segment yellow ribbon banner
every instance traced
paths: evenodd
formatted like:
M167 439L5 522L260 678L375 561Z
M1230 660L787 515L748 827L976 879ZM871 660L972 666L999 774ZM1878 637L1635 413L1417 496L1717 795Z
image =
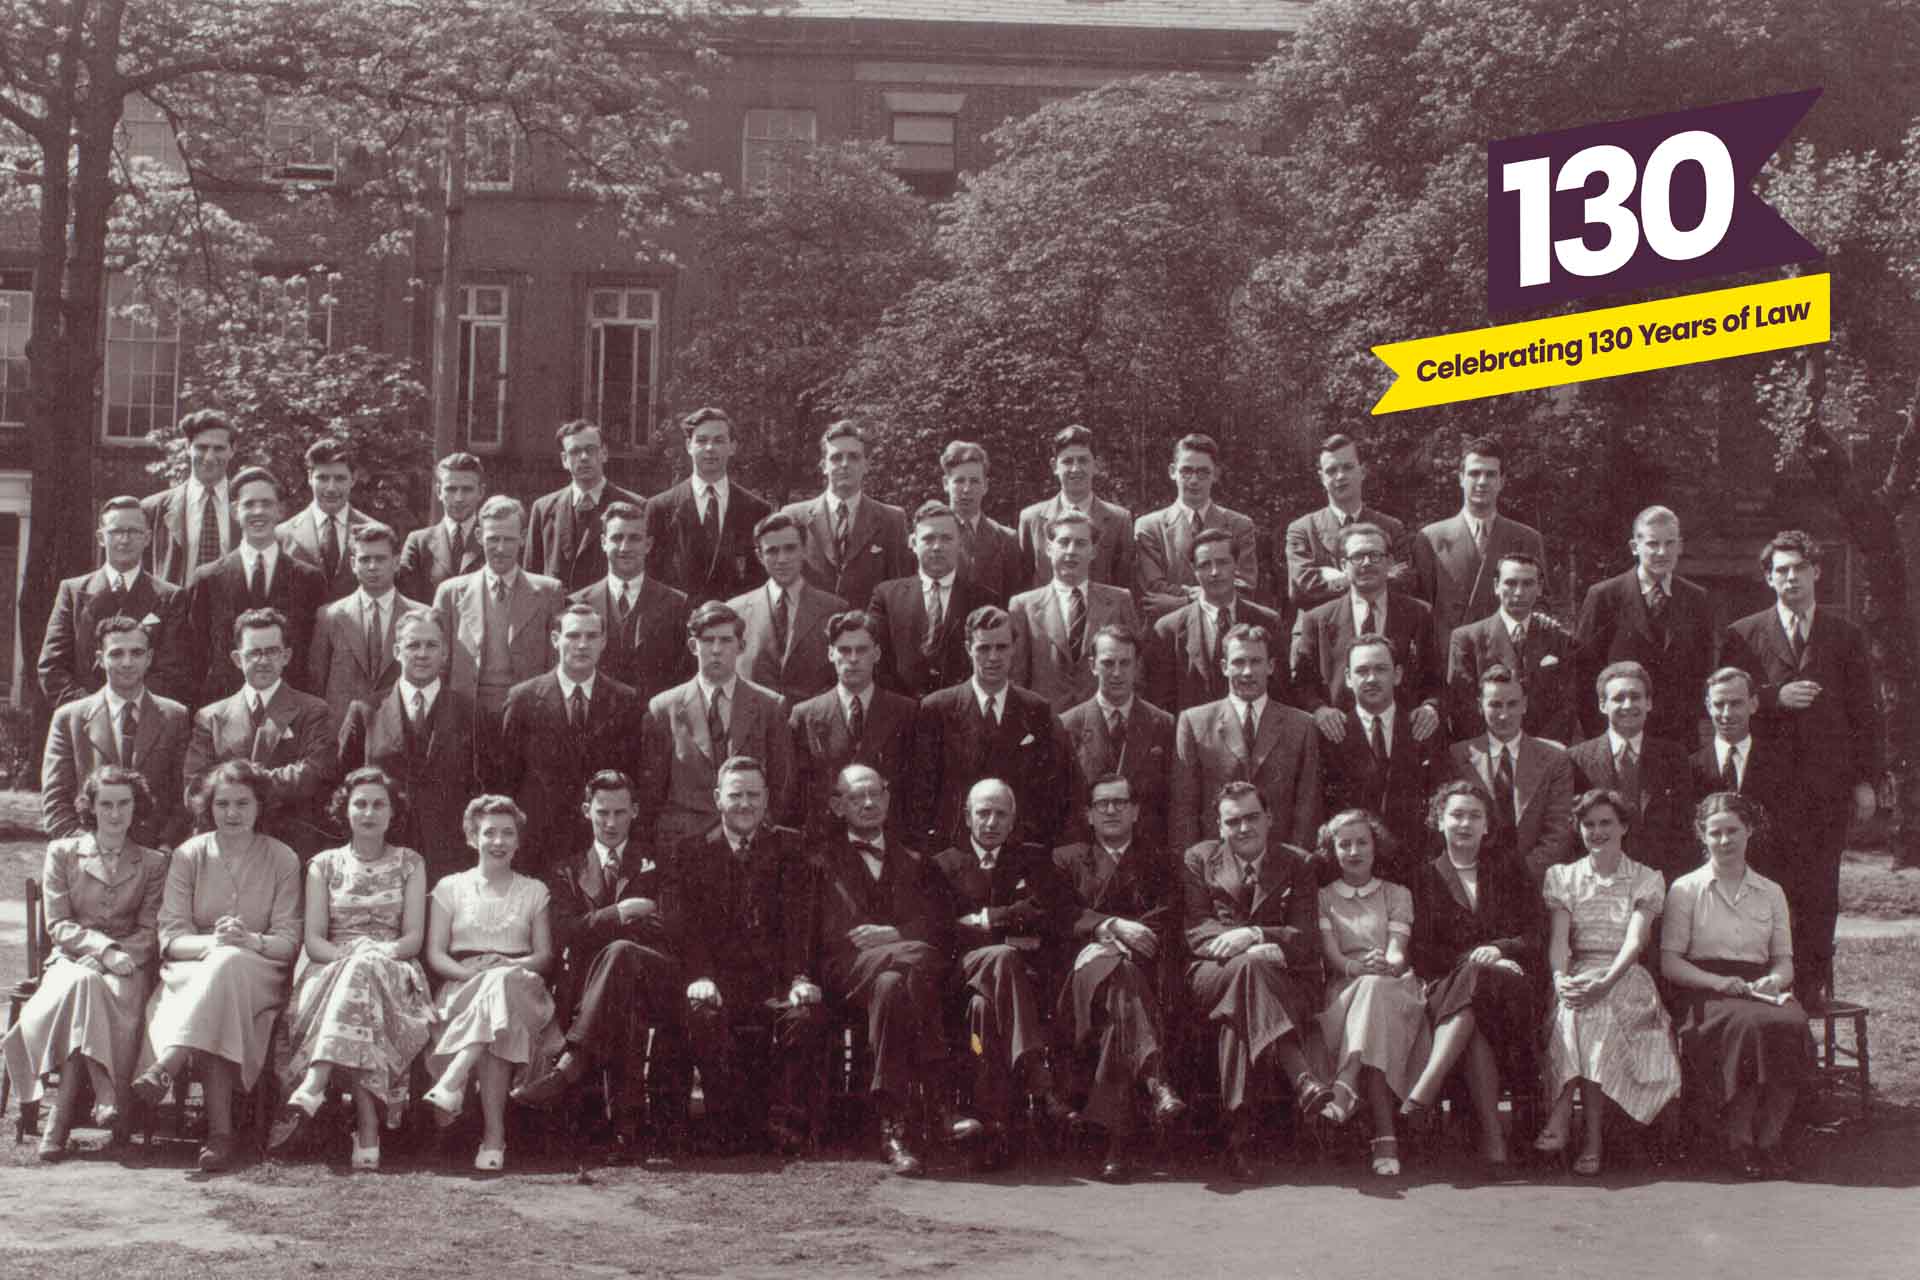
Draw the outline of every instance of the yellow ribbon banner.
M1830 275L1824 273L1377 346L1372 349L1397 377L1371 411L1375 415L1661 369L1828 341L1831 329Z

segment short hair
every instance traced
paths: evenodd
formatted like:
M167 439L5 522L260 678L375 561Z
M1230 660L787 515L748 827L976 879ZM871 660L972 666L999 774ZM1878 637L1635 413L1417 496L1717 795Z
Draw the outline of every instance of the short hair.
M1223 655L1231 644L1237 641L1243 644L1259 643L1265 647L1267 654L1270 658L1274 656L1273 638L1270 632L1262 624L1241 622L1230 628L1222 639L1221 648Z
M1128 789L1128 799L1130 803L1139 803L1139 799L1135 796L1131 781L1125 774L1117 771L1108 771L1092 779L1088 785L1087 794L1087 805L1091 807L1094 794L1100 786L1117 783L1126 785Z
M108 636L119 633L139 631L146 639L151 650L154 640L152 632L145 623L131 616L123 614L115 614L99 620L94 629L94 647L96 652L103 647Z
M1391 851L1396 842L1382 820L1368 809L1356 807L1343 810L1328 818L1317 830L1315 844L1315 853L1331 860L1334 856L1333 842L1340 829L1356 821L1365 822L1372 835L1376 860Z
M151 811L153 804L152 790L145 776L134 769L118 764L101 764L92 769L82 783L74 799L76 817L82 830L93 831L97 829L95 805L100 788L104 786L123 785L130 787L133 794L133 824L138 825L144 815Z
M990 472L990 462L987 450L976 442L962 440L956 440L948 443L942 451L939 461L943 473L949 473L958 467L970 463L977 462L982 466L983 472Z
M1204 433L1190 433L1179 438L1174 445L1174 453L1187 452L1195 452L1206 453L1217 465L1220 450L1218 444L1212 436Z
M1704 841L1707 821L1719 813L1730 813L1741 821L1749 830L1750 838L1762 835L1767 828L1768 818L1764 807L1751 798L1737 792L1718 791L1705 796L1696 806L1693 819L1696 836Z
M1201 548L1215 543L1224 542L1228 545L1231 556L1237 561L1240 550L1237 537L1228 529L1216 527L1204 529L1191 540L1189 548L1189 563L1197 563Z
M524 531L526 523L526 509L517 499L505 494L496 494L489 497L482 506L478 514L479 521L497 520L512 517L519 523Z
M765 787L769 782L767 767L757 757L745 754L735 754L724 760L715 771L715 786L717 790L723 778L730 775L751 773L759 776Z
M1090 539L1097 546L1100 540L1099 528L1087 513L1071 509L1067 509L1044 521L1044 537L1050 543L1058 526L1073 524L1082 524L1087 527Z
M333 792L328 809L329 814L342 829L348 828L348 807L354 788L365 785L378 785L385 788L392 810L388 831L400 830L405 820L407 797L396 779L384 769L376 765L364 765L348 772Z
M1475 780L1456 779L1443 783L1436 788L1429 800L1427 808L1427 826L1438 832L1448 803L1456 797L1470 797L1481 805L1484 816L1491 820L1494 810L1492 798L1486 789Z
M1524 694L1525 690L1523 683L1513 670L1504 663L1494 662L1482 671L1478 683L1480 692L1483 697L1487 685L1512 685Z
M1096 629L1087 641L1087 653L1097 653L1097 643L1102 639L1107 639L1129 646L1137 657L1141 650L1142 644L1139 634L1129 625L1123 622L1109 622Z
M130 510L140 513L143 523L148 523L145 510L139 499L130 495L120 495L110 499L103 504L99 513L99 520L103 525L107 515L115 511Z
M213 825L211 808L216 790L220 785L239 785L247 787L254 796L257 808L256 827L272 803L272 778L265 769L248 759L236 758L218 762L192 783L187 798L189 810L197 825L210 830Z
M875 640L876 645L883 643L877 625L871 615L863 609L851 609L834 614L828 619L825 629L826 640L831 647L841 636L854 631L864 631Z
M249 630L276 628L280 630L282 645L287 644L292 638L287 616L277 608L265 607L246 610L236 617L232 625L232 643L235 650L240 647L244 633Z
M318 440L309 445L304 454L305 467L310 471L322 465L345 464L351 471L354 467L354 458L351 448L344 442L336 440Z
M582 602L574 602L557 611L551 616L549 624L549 635L557 635L563 630L565 618L585 616L593 618L603 634L607 631L606 622L597 610Z
M734 431L734 424L729 414L720 408L708 406L693 410L682 417L681 426L684 438L690 442L698 428L708 422L717 421L724 423L727 427L730 439Z
M484 483L485 471L483 463L477 456L469 452L457 451L443 456L435 465L436 474L444 477L446 473L455 471L475 473L481 477Z
M770 534L792 530L800 533L804 545L805 535L798 521L791 515L784 511L775 511L763 517L752 527L752 544L757 551L763 538Z
M910 522L910 528L916 530L921 523L936 519L951 519L958 525L958 516L951 506L938 499L930 499L923 502L913 511Z
M1346 646L1346 657L1349 664L1353 652L1365 647L1381 647L1386 649L1394 666L1401 666L1403 659L1402 649L1394 638L1384 633L1375 631L1361 634L1353 638Z
M1003 778L990 775L979 779L969 786L965 795L964 807L967 811L971 811L973 795L984 788L996 788L1005 793L1012 809L1017 813L1019 806L1017 794L1012 785Z
M852 439L858 442L864 451L868 443L864 430L858 421L852 418L843 418L828 425L819 436L819 445L823 454L827 451L832 441L839 439Z
M1092 452L1096 452L1093 433L1083 425L1075 423L1062 428L1053 435L1051 442L1051 456L1056 459L1063 453L1073 448L1083 447Z
M1316 461L1320 453L1334 453L1351 446L1358 450L1357 442L1351 437L1344 433L1334 433L1322 439L1317 446L1314 454Z
M439 616L431 607L422 606L408 610L395 619L393 625L396 638L409 626L418 625L432 625L445 640L445 628Z
M349 541L356 549L369 543L385 542L395 552L399 551L400 541L399 536L393 528L381 521L369 520L351 531Z
M1228 782L1221 787L1215 797L1214 810L1217 816L1219 808L1227 802L1251 795L1259 802L1262 812L1267 812L1268 808L1264 795L1256 785L1249 781L1241 779Z
M211 408L206 408L187 413L179 420L178 428L183 439L190 442L205 431L220 430L227 434L230 445L238 445L238 434L232 422L222 410Z
M1764 575L1771 574L1773 556L1779 552L1798 553L1809 564L1818 565L1820 560L1819 544L1810 534L1801 530L1793 529L1777 532L1760 552L1760 564Z
M977 607L967 615L965 622L965 633L970 648L975 633L1004 626L1011 626L1011 618L1007 612L995 605L988 604Z
M1658 523L1672 523L1678 531L1681 522L1675 512L1663 505L1651 505L1641 510L1634 518L1631 529L1636 536L1643 526Z
M494 815L509 816L514 820L517 834L524 835L528 817L512 798L496 794L482 794L469 801L463 813L462 822L463 831L470 841L476 836L482 819Z
M582 804L590 805L596 795L602 792L626 791L631 798L637 796L637 787L633 779L626 772L615 769L602 769L593 774L584 784L582 794Z
M1742 668L1735 666L1726 666L1716 670L1705 680L1706 688L1709 694L1714 687L1740 680L1746 688L1746 696L1751 697L1754 693L1754 682L1752 676Z
M1496 576L1500 565L1510 562L1533 568L1538 576L1543 572L1541 564L1537 557L1525 551L1514 550L1503 552L1498 555L1496 562Z
M237 499L244 488L249 484L263 483L270 487L277 501L281 500L284 495L281 484L271 471L259 466L249 466L230 479L228 491L232 499Z
M1478 456L1498 461L1504 470L1505 451L1503 446L1493 438L1485 435L1469 438L1462 446L1460 458L1463 468L1467 457Z
M738 612L725 603L716 600L703 603L689 615L686 627L688 637L696 639L709 629L718 626L730 626L737 638L744 637L745 621Z
M602 528L615 519L644 522L646 517L644 510L636 504L623 500L616 500L607 504L601 511Z
M1573 802L1570 821L1576 833L1580 823L1587 814L1604 805L1612 807L1624 828L1632 828L1637 811L1620 791L1610 788L1592 788L1579 795Z
M1649 673L1640 663L1630 660L1619 660L1606 665L1596 676L1594 686L1596 697L1604 697L1608 683L1615 679L1626 678L1637 679L1640 683L1643 694L1652 697L1652 682Z
M565 421L554 429L554 443L564 449L566 438L588 430L600 432L604 443L604 433L598 423L589 419L581 418Z
M890 785L885 775L874 765L866 761L855 759L842 766L835 774L832 793L837 796L845 795L847 791L846 775L857 769L873 773L883 790L890 790Z
M1384 549L1391 550L1391 539L1383 528L1371 522L1355 522L1344 527L1339 534L1339 544L1341 556L1345 558L1349 544L1355 537L1364 536L1376 537L1380 540Z

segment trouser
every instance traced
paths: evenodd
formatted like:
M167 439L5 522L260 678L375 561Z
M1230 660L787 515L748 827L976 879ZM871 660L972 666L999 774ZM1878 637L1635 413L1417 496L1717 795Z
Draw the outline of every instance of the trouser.
M635 1113L644 1108L648 1038L651 1029L678 1029L684 996L678 961L662 952L624 938L607 944L595 955L584 978L566 1040L569 1048L583 1053L606 1072L610 1083L609 1105L618 1113Z
M722 988L720 1005L700 1004L689 1009L687 1020L690 1054L699 1071L709 1116L721 1133L735 1139L750 1139L766 1132L770 1119L799 1134L806 1131L814 1102L824 1095L828 1023L822 1005L788 1005L784 998L756 1001L733 998Z
M873 1057L873 1073L868 1087L886 1109L903 1108L913 1083L948 1058L949 1048L942 1023L942 984L947 962L938 950L926 942L902 941L859 950L845 974L828 973L829 987L846 1002L866 1012L869 1047Z
M1076 968L1061 994L1059 1016L1072 1018L1074 1056L1080 1089L1088 1098L1082 1114L1090 1121L1116 1133L1132 1132L1135 1117L1134 1094L1145 1072L1162 1051L1161 1019L1157 992L1151 974L1130 956L1102 955Z
M1024 1064L1044 1064L1044 1058L1032 1059L1028 1056L1045 1047L1037 975L1025 952L1003 944L991 944L964 953L960 964L970 995L967 1012L968 1044L973 1066L973 1107L990 1120L1005 1123L1013 1113L1016 1074Z

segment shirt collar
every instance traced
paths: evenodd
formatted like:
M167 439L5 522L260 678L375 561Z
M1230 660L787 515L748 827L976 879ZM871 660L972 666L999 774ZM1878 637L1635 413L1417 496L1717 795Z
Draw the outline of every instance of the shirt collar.
M485 580L485 584L489 592L493 590L496 584L504 583L510 594L517 584L520 570L516 567L505 575L498 575L488 566L482 570Z
M114 692L110 685L102 685L101 689L109 714L117 723L123 706L137 699L126 699Z
M1642 568L1637 565L1635 570L1638 587L1644 597L1657 582L1663 591L1670 596L1672 575L1668 575L1664 578L1656 578L1650 575Z
M346 531L350 525L351 505L343 506L338 515L329 516L316 502L311 503L308 508L315 530L319 531L327 520L332 519L338 522L343 539Z
M245 686L244 693L246 702L250 710L256 702L266 706L270 706L283 686L284 681L276 681L273 686L264 691L257 691L250 685Z
M1513 757L1517 764L1517 755L1519 747L1526 737L1524 729L1508 743L1502 744L1489 733L1485 735L1488 750L1489 758L1494 758L1501 749L1507 750Z
M1103 714L1109 714L1117 712L1123 719L1129 716L1135 700L1131 696L1123 705L1116 705L1108 701L1103 695L1096 691L1096 702Z
M604 870L617 871L622 862L626 845L625 843L617 847L609 847L595 840L595 851L598 862Z
M717 686L711 682L702 674L695 677L701 693L703 705L711 705L716 691L724 693L729 703L733 702L737 684L737 677L732 677Z
M1063 583L1056 579L1051 579L1049 584L1064 612L1066 605L1076 591L1080 592L1084 601L1088 594L1089 584L1084 582L1076 586L1071 586Z
M556 674L560 687L563 700L570 700L574 690L578 687L586 699L591 701L596 676L580 682L573 681L556 667Z
M1339 896L1348 900L1369 898L1378 890L1382 882L1376 876L1357 888L1342 879L1337 879L1331 882L1331 888Z
M983 849L976 840L969 836L969 843L977 862L985 869L991 870L1006 855L1006 844L990 853Z
M1625 747L1630 745L1637 759L1642 757L1644 752L1644 733L1630 739L1622 737L1610 727L1607 731L1610 753L1617 759Z
M1735 753L1743 761L1750 751L1752 737L1750 732L1749 735L1738 742L1730 743L1716 735L1714 741L1717 763L1724 767L1730 753Z
M831 520L840 505L846 505L850 525L857 520L863 495L857 493L851 497L843 499L829 491L822 495L827 514Z
M430 708L437 698L441 685L441 679L437 677L426 686L414 685L403 677L399 682L405 694L405 701L410 705L415 692L423 695L426 705Z
M979 682L977 676L972 678L970 682L975 698L977 708L984 710L989 696L996 700L1003 713L1006 707L1008 690L1011 685L1003 685L1000 690L992 695L988 695Z
M921 571L920 575L922 595L926 595L937 581L943 591L950 595L953 584L957 575L957 568L937 580Z
M110 587L116 577L120 580L124 589L131 590L139 580L141 569L139 565L124 571L113 568L110 564L103 564L100 569L101 574L105 574Z
M1515 630L1530 624L1532 614L1525 620L1514 618L1503 606L1497 612L1503 629L1510 638Z
M1776 610L1782 629L1791 635L1790 620L1793 616L1793 612L1783 604L1776 602ZM1802 640L1804 641L1810 630L1814 617L1816 606L1810 603L1802 620Z
M1372 722L1377 719L1381 722L1383 734L1390 740L1393 727L1395 708L1394 704L1390 704L1386 709L1376 714L1368 711L1356 703L1353 709L1360 722L1363 732L1370 733Z
M622 580L610 572L605 581L610 599L617 600L624 589L631 597L636 599L643 585L644 571L630 580Z
M844 715L850 708L851 703L858 699L864 711L870 711L873 699L874 685L870 683L866 689L857 694L847 688L842 684L836 683L835 688Z
M385 594L377 598L370 595L364 587L356 592L363 613L377 603L383 613L390 613L397 593L396 588L390 587Z
M278 541L268 543L264 548L255 548L243 538L237 546L249 574L257 557L264 557L266 566L270 573L277 564L277 558L279 551Z
M1490 527L1493 520L1491 516L1484 518L1476 516L1464 505L1461 511L1461 518L1466 525L1470 533L1477 537L1484 531L1490 531Z
M797 606L801 592L805 585L804 579L796 581L794 586L783 588L770 578L765 582L770 605L777 606L783 596L789 599L790 608Z
M711 491L716 492L723 507L727 506L730 490L730 478L724 477L719 481L709 484L697 476L692 480L696 501L704 506L706 494Z
M1196 509L1189 506L1182 500L1176 499L1175 507L1182 520L1190 522L1196 514L1200 519L1203 526L1214 505L1210 500L1203 507Z
M1251 705L1235 694L1229 693L1228 698L1235 712L1237 717L1243 717L1250 706L1256 718L1263 718L1266 707L1270 700L1269 695L1262 693Z
M443 518L442 526L451 541L459 541L463 536L473 517L469 517L467 522L458 521L449 516Z
M204 501L209 491L196 477L190 477L188 481L189 498L196 502ZM224 477L211 489L217 501L225 502L229 488L229 479Z
M1325 509L1330 515L1337 527L1348 515L1330 501ZM1351 515L1352 523L1358 524L1364 521L1366 512L1364 500Z
M758 836L758 828L744 837L737 836L732 830L723 824L721 829L732 853L737 856Z
M1093 848L1102 854L1116 862L1123 860L1125 856L1131 847L1131 840L1117 849L1109 848L1096 837L1093 844Z
M573 505L578 506L583 497L589 500L591 504L597 507L604 496L607 485L607 481L603 478L598 487L590 491L582 489L577 482L569 484L570 495Z
M1347 595L1356 625L1364 608L1371 606L1375 613L1374 624L1376 631L1384 631L1387 606L1387 589L1383 587L1378 593L1376 598L1369 601L1356 590L1349 590Z

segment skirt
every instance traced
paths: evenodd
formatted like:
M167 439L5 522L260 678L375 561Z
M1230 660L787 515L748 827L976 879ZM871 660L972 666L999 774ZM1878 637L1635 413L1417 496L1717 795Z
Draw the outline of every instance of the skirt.
M1425 984L1428 1021L1436 1027L1446 1019L1469 1009L1474 1013L1477 1032L1484 1036L1493 1049L1503 1080L1533 1080L1537 1061L1534 1050L1539 1020L1532 977L1497 967L1476 965L1463 955L1449 973Z
M1727 1104L1743 1087L1772 1085L1797 1087L1809 1072L1814 1048L1805 1012L1795 999L1778 1006L1759 1000L1688 987L1675 991L1676 1027L1681 1055L1691 1078L1716 1108ZM1771 968L1766 964L1688 958L1696 967L1723 976L1736 976L1752 982Z
M441 986L434 1014L442 1029L428 1057L429 1070L438 1077L455 1056L472 1045L485 1045L489 1054L515 1065L516 1084L561 1051L563 1041L555 1020L555 1006L544 980L537 974L516 964L485 969L469 978Z
M425 976L417 961L399 961L374 951L360 949L327 963L307 966L297 978L290 1004L290 1078L300 1078L315 1062L355 1071L358 1084L386 1106L390 1117L397 1117L408 1101L408 1077L412 1062L431 1039L434 1011Z
M145 1061L175 1047L185 1047L235 1063L240 1071L242 1088L252 1089L267 1058L274 1019L286 997L286 964L238 947L218 946L200 960L169 960L163 964L149 1019Z
M1404 1098L1429 1056L1431 1039L1421 984L1411 973L1395 977L1374 974L1336 980L1326 1008L1317 1016L1321 1035L1334 1065L1334 1075L1342 1075L1353 1062L1379 1070L1396 1096Z
M151 973L144 968L125 976L94 970L56 954L44 972L40 985L2 1041L6 1069L23 1104L34 1102L42 1097L44 1077L62 1070L71 1054L78 1052L107 1070L117 1087L124 1087L132 1076Z
M1624 972L1601 1003L1577 1010L1556 1002L1547 1020L1545 1073L1550 1097L1556 1098L1571 1081L1583 1078L1592 1081L1637 1123L1649 1124L1681 1090L1680 1064L1674 1048L1670 1020L1650 973L1637 962ZM1610 965L1612 954L1604 956L1574 956L1573 972Z

